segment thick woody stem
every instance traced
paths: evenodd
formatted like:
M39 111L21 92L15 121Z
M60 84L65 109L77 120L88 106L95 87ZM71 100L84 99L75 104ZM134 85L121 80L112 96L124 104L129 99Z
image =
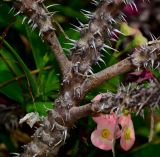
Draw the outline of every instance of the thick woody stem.
M50 46L53 52L60 67L61 73L63 74L68 64L68 66L70 65L68 60L64 53L62 48L56 35L54 26L53 26L51 18L51 15L47 9L42 3L40 0L19 0L21 1L17 1L14 3L14 7L19 10L17 14L22 13L24 13L27 17L24 18L24 21L26 18L30 18L29 19L28 23L31 23L32 27L32 29L35 29L37 26L39 30L40 31L39 34Z

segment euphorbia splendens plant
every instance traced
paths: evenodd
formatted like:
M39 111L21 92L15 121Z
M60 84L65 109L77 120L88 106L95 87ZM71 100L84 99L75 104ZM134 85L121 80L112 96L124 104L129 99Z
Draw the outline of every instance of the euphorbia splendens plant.
M72 37L65 37L70 41L69 45L73 45L69 50L62 46L57 35L57 21L52 17L56 12L50 12L50 8L56 4L45 6L44 0L14 0L12 10L17 10L16 16L23 13L25 16L22 23L28 20L27 24L31 24L32 30L38 28L40 36L51 49L59 66L60 77L59 78L60 85L54 101L54 105L49 109L45 118L41 121L39 126L32 137L31 142L24 147L24 152L20 154L20 157L56 157L61 147L65 143L70 131L78 120L85 117L93 116L93 120L97 123L97 128L91 135L91 142L97 147L104 150L113 150L114 143L116 139L120 138L120 144L123 150L129 150L133 145L135 141L135 135L130 113L134 112L143 116L144 107L148 107L152 112L160 103L160 84L158 80L153 79L149 86L139 85L130 85L122 87L117 87L114 93L108 92L103 95L99 95L91 102L83 105L85 97L89 92L112 78L131 71L138 70L147 70L156 69L160 70L160 42L157 38L150 41L146 40L138 29L130 29L127 24L122 25L122 22L126 22L125 16L123 12L125 7L129 6L137 12L136 0L93 0L93 4L95 4L96 8L94 13L84 10L82 11L89 21L87 25L79 21L80 27L75 26L80 36L76 42ZM6 47L13 53L15 58L19 61L22 70L26 75L28 83L30 95L34 104L40 100L41 92L37 84L39 77L33 77L20 58L4 39L6 32L4 32L4 37L0 37L0 42L5 44ZM123 38L134 37L133 50L129 50L124 41L124 46L118 46L121 42L117 41L121 38L121 34ZM99 62L107 63L103 69L99 69L95 74L93 70L95 66L99 65ZM51 98L50 89L41 99L45 101ZM147 72L140 82L151 77L150 73ZM33 117L27 115L22 121L28 121L28 116L33 122ZM111 37L117 37L116 41L116 44L112 44ZM11 79L15 81L22 78L18 71L17 78ZM44 67L38 66L36 70L38 72ZM51 70L55 71L55 66L51 65ZM124 32L119 29L120 25L124 28ZM127 114L122 111L125 109L129 112ZM51 93L53 94L56 90L53 88ZM113 84L123 81L120 79ZM48 62L43 65L47 65L54 60ZM104 90L109 90L107 85ZM125 40L127 44L131 40ZM12 67L10 62L8 67ZM43 61L46 55L43 55ZM69 52L67 56L65 52ZM108 50L111 56L108 55ZM137 75L137 72L132 75ZM41 77L45 80L46 77ZM32 44L33 46L38 44ZM63 33L65 32L60 29ZM137 45L139 46L134 49ZM124 59L120 61L123 57Z

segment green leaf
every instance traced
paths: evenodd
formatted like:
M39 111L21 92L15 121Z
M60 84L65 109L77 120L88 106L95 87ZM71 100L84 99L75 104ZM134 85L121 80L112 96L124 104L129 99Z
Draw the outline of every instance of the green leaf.
M160 72L158 70L154 69L152 69L153 74L158 78L160 79Z
M127 156L132 157L153 157L151 156L155 157L159 157L160 151L160 144L158 141L157 143L155 142L153 143L148 143L139 147L128 153L123 154L125 155L120 155L120 157L129 157ZM154 151L154 155L153 153Z
M107 81L100 86L99 86L97 90L101 92L107 92L108 90L113 92L117 92L116 91L121 81L120 80L121 77L119 76L117 76L113 78L112 79Z
M12 55L13 54L10 54L7 50L3 48L4 49L0 49L0 54L2 57L4 61L15 75L18 76L22 74L22 73L18 65L18 64L15 59Z
M20 87L17 82L14 82L10 84L5 87L4 86L1 90L0 88L0 92L4 94L10 98L18 102L23 103L23 98L22 91ZM10 72L6 71L0 71L0 76L4 76L2 77L0 77L0 83L4 83L3 82L12 78L13 78L13 76Z
M8 14L9 10L10 10L9 6L8 6L4 3L2 3L2 5L0 7L1 12L0 17L0 21L1 27L4 26L5 26L12 20L10 19L14 17L10 14ZM4 19L4 15L8 15L6 16L5 17L5 21Z
M120 28L122 33L126 35L127 36L135 35L137 33L137 29L130 27L127 23L123 22L122 24L121 22L121 28Z
M23 17L21 16L16 16L16 17L14 16L15 12L12 10L13 11L9 13L9 12L11 8L12 7L6 4L8 3L2 3L0 2L1 3L0 8L0 27L5 27L5 28L11 24L12 25L12 29L17 30L21 33L24 34L25 28L24 30L24 25L21 24L23 19ZM13 22L13 26L12 24Z
M27 109L26 107L28 113L29 112L35 112L35 111L39 113L40 116L47 116L47 112L49 109L53 109L53 102L36 102L33 104L34 103L30 104L27 104Z
M132 40L133 47L138 47L136 46L142 45L147 43L147 38L144 37L141 33L137 33L135 36L133 42Z
M44 100L46 100L46 97L48 100L48 96L52 96L51 95L53 96L53 92L58 93L57 91L59 90L60 86L59 80L57 76L55 71L53 69L49 71L45 71L41 72L41 74L39 76L38 80L40 95L44 96L41 98Z
M22 90L18 83L16 82L12 82L14 83L11 83L4 87L0 89L0 92L7 96L13 100L17 101L18 102L23 103L24 99L23 98ZM0 61L0 68L1 66L0 71L0 85L4 83L2 82L4 82L13 78L13 74L11 73L6 65L3 61Z
M86 19L82 13L80 13L80 10L78 11L73 10L73 8L67 6L59 5L54 7L54 12L55 10L60 12L60 13L65 15L66 16L72 17L75 18L75 17L79 19L81 21L86 22Z
M29 86L31 86L32 91L35 96L37 95L38 88L37 85L30 72L26 65L20 57L18 53L14 50L8 42L2 39L2 37L0 37L0 41L3 40L3 42L7 49L8 48L10 51L14 56L17 60L20 66L25 74L29 84Z
M50 50L49 47L46 46L46 44L44 44L37 34L27 27L26 26L27 37L28 35L29 42L31 45L33 55L36 65L37 69L41 69L46 63L43 58L47 52L51 51Z
M49 75L44 76L46 77L44 84L45 86L44 90L45 88L45 93L47 93L53 90L58 90L60 86L59 81L59 79L58 79L56 74L55 71L51 71L47 74Z

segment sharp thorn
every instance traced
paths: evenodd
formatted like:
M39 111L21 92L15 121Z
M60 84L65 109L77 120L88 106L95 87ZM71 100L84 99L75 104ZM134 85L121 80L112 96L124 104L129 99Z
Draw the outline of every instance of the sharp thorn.
M61 4L52 4L50 5L49 5L46 7L47 9L51 7L53 7Z
M20 14L21 12L22 11L18 11L14 16L16 16Z
M22 24L24 24L24 23L27 18L26 16L25 16L22 21Z
M115 49L105 44L104 43L104 48L107 48L118 52L119 51Z
M15 10L15 8L13 7L9 10L8 14L12 13L11 12Z

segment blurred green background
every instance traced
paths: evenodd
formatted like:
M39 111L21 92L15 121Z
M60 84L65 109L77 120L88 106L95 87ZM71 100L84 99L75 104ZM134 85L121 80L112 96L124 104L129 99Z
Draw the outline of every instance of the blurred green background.
M51 50L46 43L42 41L38 34L38 30L33 31L26 21L23 25L22 23L24 15L14 16L17 12L13 11L9 12L12 5L12 1L2 0L0 2L0 157L8 157L13 156L14 153L23 151L22 145L26 144L31 140L30 137L34 132L34 128L32 129L26 124L19 126L19 119L29 112L38 112L42 116L46 116L47 110L54 107L53 103L58 94L60 85L59 80L60 78L58 66ZM136 34L131 34L132 30L127 24L120 25L120 30L127 34L127 37L120 35L117 40L118 41L110 44L120 52L115 52L107 50L109 54L104 53L104 58L105 64L100 62L100 66L97 65L92 67L95 73L115 63L124 58L131 53L133 48L146 41L151 39L148 32L152 32L158 36L159 36L159 22L157 17L159 13L152 11L160 7L159 2L155 0L149 4L137 4L141 12L136 14L136 21L133 13L128 12L128 20L130 25L140 32ZM108 157L112 156L112 151L102 151L92 145L90 139L91 132L93 131L96 126L91 117L87 118L81 119L71 131L70 136L67 140L65 145L61 148L59 156L62 157ZM159 111L155 114L156 124L155 136L153 142L148 143L148 139L150 128L150 114L147 110L145 114L145 119L133 115L133 119L136 133L136 141L134 146L131 151L127 152L122 151L119 145L119 142L116 143L116 156L119 157L151 157L149 156L159 157L160 151L160 139L159 135L160 131ZM95 11L95 6L91 4L91 0L80 1L82 0L46 0L44 4L48 5L53 3L62 4L49 8L51 12L57 11L53 18L60 24L66 34L72 39L79 39L80 36L78 32L74 31L71 23L78 26L79 24L77 19L84 23L88 23L88 19L80 12L82 8L91 11ZM91 99L99 93L109 90L115 93L121 82L126 83L126 74L124 74L106 82L101 86L88 93L83 103L89 102ZM57 35L63 48L71 48L71 46L64 44L68 42L63 33L57 25ZM145 20L141 18L143 12L149 13L145 16ZM69 52L65 51L66 55Z

